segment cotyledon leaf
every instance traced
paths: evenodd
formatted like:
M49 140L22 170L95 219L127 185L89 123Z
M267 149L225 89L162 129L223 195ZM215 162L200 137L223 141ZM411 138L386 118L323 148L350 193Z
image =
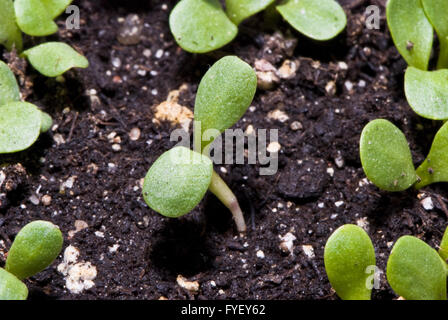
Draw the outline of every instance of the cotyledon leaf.
M202 79L199 86L195 102L194 110L195 128L194 132L195 146L195 151L201 151L205 145L213 141L202 141L203 133L210 129L222 132L235 124L244 114L254 98L257 86L257 78L253 69L246 63L240 59L234 56L227 56L216 62L207 72Z
M335 0L288 0L284 3L277 6L277 9L286 21L293 26L296 30L310 38L321 41L331 39L335 37L344 30L347 20L345 13L341 6Z
M181 0L170 13L169 22L171 31L176 41L184 50L194 53L204 53L212 51L224 46L230 42L236 37L238 30L225 13L218 0Z
M324 256L325 269L330 282L333 288L341 299L346 300L370 300L371 296L371 288L367 287L368 278L372 275L369 271L369 267L374 267L376 263L374 247L367 233L361 228L355 225L347 224L337 229L330 237L325 245Z
M413 67L408 67L405 74L405 93L409 104L416 113L425 118L436 120L443 120L448 119L448 70L428 71L423 71Z
M14 45L18 51L22 51L22 35L20 30L17 25L15 16L13 0L0 0L0 45L4 45L9 52Z
M420 165L416 171L417 174L421 180L421 181L414 186L418 189L430 184L438 182L448 182L448 122L446 122L437 133L432 144L430 151L427 157L424 162Z
M413 66L422 70L427 70L433 43L433 27L427 18L420 0L388 0L386 8L386 13L388 25L394 42L399 52L410 66Z
M16 79L14 75L8 66L2 61L0 61L0 107L5 104L14 101L20 101L20 91Z
M445 262L448 262L448 226L445 230L443 237L441 241L438 253Z
M447 279L446 272L446 266L436 251L420 239L410 236L403 236L397 240L392 250L387 263L387 279L394 292L408 300L446 300L447 289L446 284Z
M184 147L176 147L161 155L154 163L149 170L145 178L143 188L143 196L147 204L154 210L165 216L173 218L179 217L191 211L201 200L207 191L211 181L213 168L213 164L209 158L201 154Z
M44 5L49 13L50 17L55 18L64 12L65 8L74 0L40 0Z
M22 280L34 275L48 267L56 258L59 254L62 248L63 240L62 233L57 226L47 221L38 220L29 223L22 228L16 236L8 254L5 266L6 270Z
M237 25L247 18L267 8L271 4L276 0L226 0L226 10L227 14L232 21Z
M417 181L417 177L408 143L403 133L397 127L387 120L382 119L378 119L372 121L366 125L362 132L360 142L360 155L363 168L368 179L381 189L389 191L402 191L410 187Z
M436 31L440 44L440 50L438 59L437 68L440 69L448 68L448 1L444 0L421 0L427 17Z
M25 33L32 36L44 36L52 34L57 32L58 28L56 24L53 20L53 16L41 0L15 0L14 3L15 14L19 28Z
M28 290L25 284L21 281L15 276L4 269L0 267L0 300L4 301L5 300L26 300L28 295Z
M82 55L80 54L67 44L60 42L48 42L34 47L23 52L34 68L42 74L49 77L55 77L60 75L72 68L87 68L89 64L87 59Z

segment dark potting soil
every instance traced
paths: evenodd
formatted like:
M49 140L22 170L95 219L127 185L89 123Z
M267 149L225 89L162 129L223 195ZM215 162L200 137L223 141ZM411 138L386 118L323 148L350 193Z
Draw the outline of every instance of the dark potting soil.
M168 15L176 0L73 1L80 8L81 25L79 30L65 30L65 14L58 19L59 33L46 39L67 42L86 55L91 63L89 69L68 71L63 81L40 76L20 59L7 55L21 81L22 90L27 99L54 116L55 126L27 151L0 157L6 179L0 189L0 256L2 261L18 230L28 222L37 219L49 220L60 226L65 237L64 249L71 244L80 251L78 262L90 262L97 270L94 286L78 294L68 291L63 274L56 269L63 260L63 252L51 267L27 281L31 299L240 299L337 299L326 277L323 261L323 248L331 232L345 223L359 224L367 230L374 243L379 268L384 271L391 246L400 236L408 234L419 237L436 248L446 227L448 193L444 184L398 193L383 192L367 182L360 164L358 142L363 126L373 119L386 117L403 130L410 143L416 166L423 161L439 124L419 118L407 104L403 90L405 63L394 47L386 26L384 0L341 0L348 17L347 30L331 42L315 43L292 30L280 20L274 29L267 28L262 13L242 24L237 40L211 55L193 55L185 52L176 45L169 30ZM170 142L171 124L165 121L154 122L154 107L167 99L167 94L185 84L177 103L192 110L199 81L209 66L220 56L236 54L254 67L256 59L265 59L279 69L285 59L296 61L299 70L289 79L282 79L271 91L258 90L251 108L234 128L279 129L279 171L273 176L259 176L260 165L222 165L215 168L235 192L245 213L249 231L244 238L237 235L229 212L211 193L189 214L177 220L167 219L148 208L141 196L141 180L157 157L176 143ZM128 14L137 14L144 24L139 44L123 45L116 38ZM381 30L368 30L365 25L365 9L373 3L381 8ZM374 299L396 299L382 274L380 289L373 291ZM176 282L178 275L199 283L199 290L190 292ZM280 248L281 240L289 232L295 237L290 253ZM422 198L431 197L435 208L427 210L421 204ZM78 219L88 226L68 236ZM267 115L275 109L284 112L278 121ZM45 39L26 38L26 48ZM288 46L288 38L298 39L296 48Z

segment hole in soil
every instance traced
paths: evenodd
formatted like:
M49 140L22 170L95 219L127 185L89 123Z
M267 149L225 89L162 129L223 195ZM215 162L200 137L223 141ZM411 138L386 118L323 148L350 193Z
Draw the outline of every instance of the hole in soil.
M181 274L188 277L207 270L212 267L212 263L215 256L212 251L203 235L203 225L184 219L172 220L168 221L161 233L157 242L153 245L148 254L151 264L162 273L167 273L174 276Z

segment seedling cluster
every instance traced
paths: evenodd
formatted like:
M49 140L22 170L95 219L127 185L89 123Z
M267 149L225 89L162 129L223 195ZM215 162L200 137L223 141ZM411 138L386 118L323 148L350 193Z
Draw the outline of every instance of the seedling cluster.
M17 235L9 251L4 269L0 267L0 300L26 300L28 294L28 290L26 286L22 281L42 271L52 263L60 253L63 242L63 237L58 227L49 222L37 220L30 223L23 227Z
M177 42L184 50L194 53L206 53L218 49L231 42L236 36L238 32L238 25L244 20L266 9L270 12L276 11L294 28L301 33L310 38L321 41L332 39L342 32L346 25L347 19L342 7L335 0L286 0L277 5L275 0L226 0L226 12L221 6L219 0L181 0L172 11L169 18L171 32Z
M448 266L446 262L448 257L448 227L444 235L438 252L421 240L412 236L403 236L398 239L392 249L387 264L387 279L394 292L408 300L447 300L447 286L446 286ZM344 225L337 229L329 238L325 246L324 258L327 275L332 286L340 298L346 300L370 300L372 287L371 282L374 278L371 273L375 268L375 254L373 245L367 233L359 227L354 225Z
M246 63L234 56L228 56L219 60L210 68L201 81L197 93L194 110L195 123L194 130L194 151L181 146L175 147L161 155L150 168L145 178L143 188L143 196L147 204L154 210L165 216L172 218L179 217L189 212L201 201L207 190L215 194L232 213L239 232L244 232L246 227L241 209L235 196L226 184L213 169L213 164L209 157L209 146L221 133L235 124L242 116L250 105L254 97L257 85L257 80L254 70ZM217 134L211 138L207 136L211 129Z
M71 2L71 0L55 0L51 1L41 0L0 0L0 45L4 45L8 51L14 49L21 52L23 47L22 38L22 32L31 36L46 36L57 32L58 28L53 19L60 15ZM29 49L23 52L22 56L27 58L32 66L43 75L50 77L55 77L61 75L68 70L75 67L84 68L88 67L88 62L86 58L80 54L67 44L58 42L48 42Z

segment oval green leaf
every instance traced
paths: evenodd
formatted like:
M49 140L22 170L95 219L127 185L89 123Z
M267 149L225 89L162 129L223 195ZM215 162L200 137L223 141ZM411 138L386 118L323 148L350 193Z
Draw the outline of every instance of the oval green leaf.
M444 0L421 0L427 17L432 25L436 31L440 44L440 49L437 67L439 69L448 68L448 5L448 1Z
M19 28L25 33L32 36L44 36L52 34L57 32L58 28L52 17L50 13L45 6L40 0L15 0L14 2L15 14Z
M434 120L443 120L448 119L448 70L428 71L423 71L413 67L408 67L405 74L405 93L409 104L414 111L422 117Z
M28 290L25 284L12 274L0 267L0 300L26 300L28 295Z
M29 223L20 230L15 239L8 254L5 267L6 270L22 280L34 275L48 267L57 257L62 249L63 239L61 232L57 226L49 222L38 220Z
M14 10L14 5L12 0L0 0L0 45L4 45L9 52L14 45L18 51L22 51L22 35L16 23L15 15Z
M368 286L368 279L373 275L369 267L375 266L376 262L374 248L372 243L366 232L361 228L355 225L347 224L337 229L329 238L325 246L324 257L325 269L330 283L340 298L344 300L370 300L371 296L371 290Z
M145 178L143 188L143 196L147 204L154 210L167 217L174 218L179 217L191 211L203 198L210 184L213 170L213 164L209 158L184 147L176 147L161 155L150 168Z
M49 114L44 112L41 112L42 121L41 126L41 133L47 132L51 127L53 123L53 120Z
M424 162L420 165L416 171L417 174L421 180L416 186L417 189L421 188L427 185L438 182L448 182L448 123L447 121L437 133L435 137L429 153L427 157Z
M20 91L16 79L14 75L8 66L8 65L1 61L0 62L0 106L1 106L7 103L20 100Z
M237 34L238 30L236 26L232 23L223 10L218 0L181 0L174 8L170 14L169 21L171 31L176 41L184 50L194 53L204 53L212 51L222 47L232 41Z
M407 189L417 181L417 177L413 163L411 153L406 139L404 135L397 127L387 120L382 119L378 119L372 121L366 125L362 132L360 142L360 155L363 168L366 175L369 180L381 189L389 191L402 191Z
M11 153L24 150L31 146L37 139L40 133L42 121L42 113L37 107L29 103L23 102L11 102L0 107L0 154L5 153Z
M63 13L65 9L73 0L40 0L45 7L51 18L53 19Z
M276 0L226 0L226 11L231 21L237 25L247 18L267 8L271 4Z
M398 239L391 252L387 265L387 279L394 292L408 300L446 300L446 293L447 289L446 284L446 272L444 263L435 250L420 239L410 236L404 236Z
M344 30L347 20L345 13L341 6L335 0L299 0L289 0L278 6L277 9L286 21L294 27L298 31L308 37L313 39L322 41L331 39L335 37Z
M87 68L89 64L87 59L82 55L80 54L67 44L59 42L49 42L34 47L23 52L34 68L42 74L49 77L57 77L72 68Z
M234 56L227 56L218 61L207 71L200 83L196 97L194 110L195 128L194 136L196 152L201 145L201 152L205 145L213 141L202 141L202 133L210 129L222 132L235 124L242 116L250 105L254 97L257 86L257 78L254 70L246 63L240 59Z
M448 226L445 230L440 246L439 250L439 254L444 261L447 262L448 262Z
M433 29L425 14L420 0L388 0L386 8L386 13L388 25L394 42L399 52L410 66L413 66L422 70L427 70L433 43Z

